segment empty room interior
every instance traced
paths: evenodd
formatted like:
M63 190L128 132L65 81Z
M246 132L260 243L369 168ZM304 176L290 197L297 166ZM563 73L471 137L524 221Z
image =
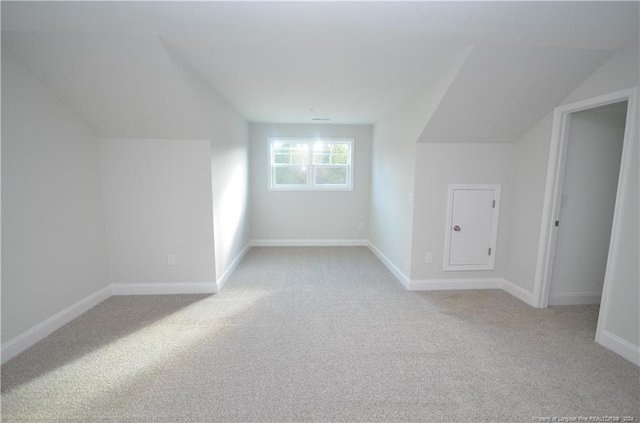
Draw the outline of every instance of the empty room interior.
M6 422L415 421L595 421L640 421L640 197L638 103L640 32L639 2L161 2L1 2L1 419Z

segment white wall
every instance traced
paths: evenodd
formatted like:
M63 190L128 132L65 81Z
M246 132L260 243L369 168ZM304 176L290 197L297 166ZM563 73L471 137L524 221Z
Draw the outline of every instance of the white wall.
M550 292L549 304L578 303L599 303L604 280L619 173L626 116L626 103L618 103L572 114L569 137L563 191L563 204L561 208Z
M532 293L536 264L549 150L551 134L552 117L551 112L535 126L520 140L516 143L514 186L518 186L513 199L514 209L509 227L507 279ZM639 278L638 259L638 192L639 188L637 151L638 147L638 131L636 127L635 153L626 194L628 199L623 220L626 225L621 242L617 273L614 278L611 293L612 305L609 309L609 314L604 317L606 322L605 329L637 347L640 343L640 329L638 283ZM562 102L564 104L639 85L638 59L638 46L636 45L616 53L608 60L590 77Z
M2 189L5 193L2 239L4 245L2 277L5 281L2 303L3 360L9 359L110 295L109 282L113 282L115 293L157 293L214 292L228 276L250 239L248 212L248 123L180 59L167 49L164 74L171 76L171 86L182 94L171 99L190 112L171 115L170 126L180 140L152 139L98 139L88 126L15 61L3 44L3 133L5 152L2 165ZM167 257L170 253L176 256L176 266L168 266ZM114 131L125 137L125 125ZM109 229L108 241L105 226Z
M601 66L575 90L563 100L561 104L566 104L608 93L636 86L640 83L639 78L639 69L640 65L639 52L640 46L637 44L617 52Z
M519 187L514 192L513 202L514 208L509 228L509 256L507 260L507 279L532 293L533 288L544 196L551 135L552 111L515 143L514 168L514 186ZM638 85L638 57L637 46L616 53L561 103L564 104Z
M245 119L202 79L178 54L165 44L165 50L186 91L195 102L202 116L202 138L210 141L211 193L214 230L216 274L216 280L222 284L234 264L248 245L250 237L249 194L249 145L248 124Z
M622 231L617 263L617 270L610 290L610 304L605 319L604 330L617 336L635 346L640 348L640 308L639 304L640 296L640 263L638 259L640 248L639 238L640 232L640 215L639 210L640 198L639 194L640 168L639 162L640 145L636 137L629 177L629 187L626 191L627 198L622 221ZM640 128L636 127L636 135Z
M639 162L638 155L640 151L640 125L637 118L628 187L625 192L626 206L623 211L622 225L623 229L621 238L617 263L617 271L611 284L610 305L606 314L601 317L605 320L603 330L633 345L636 349L640 348L640 273L638 257L640 232L639 227L640 218L639 213L640 191ZM640 71L639 46L635 45L617 53L566 99L564 103L572 102L610 92L640 85Z
M622 339L635 347L640 348L640 270L638 256L639 249L640 225L639 207L640 199L639 155L640 151L640 123L636 117L635 136L628 185L625 191L626 205L623 211L622 224L623 229L620 241L618 259L616 265L617 270L611 283L610 302L607 313L601 317L605 320L603 330ZM570 102L617 90L640 85L640 71L639 46L635 45L616 54L564 102Z
M367 239L369 217L368 213L371 177L371 160L372 126L368 125L294 124L250 124L251 156L251 225L253 238L257 240L286 240L293 239L320 240L363 240ZM269 191L269 161L268 138L276 136L310 138L354 138L354 191L294 191ZM359 229L358 224L363 223L363 228Z
M410 276L411 245L413 225L413 206L410 201L410 197L413 193L416 139L422 129L423 117L418 112L409 116L405 114L412 107L408 107L376 123L374 127L372 162L372 184L370 210L370 227L369 236L370 242L406 276ZM417 120L412 125L404 120Z
M413 228L413 205L410 201L410 196L414 190L414 178L416 145L423 130L470 51L469 48L453 57L448 63L436 66L428 71L439 72L439 78L432 84L421 90L378 121L374 126L373 135L372 168L369 240L394 266L408 278L411 271L411 259Z
M638 258L640 229L640 218L639 214L640 192L639 160L640 146L640 124L636 118L635 136L627 189L625 190L626 206L623 211L622 224L623 229L619 247L619 254L616 266L617 271L611 283L610 298L610 305L606 314L602 316L604 320L604 331L613 334L632 345L640 349L640 271ZM639 58L639 46L636 45L617 53L565 100L566 103L622 89L640 85Z
M190 283L215 282L215 265L212 212L210 150L208 141L133 139L100 139L100 153L105 216L108 244L110 282L118 284L145 283ZM168 266L168 254L175 254L176 266Z
M210 147L211 178L213 198L213 209L216 262L216 280L220 280L229 271L234 260L239 257L250 241L249 193L248 138L245 124L236 127L240 132L236 138L237 142L211 142Z
M411 279L458 279L504 277L507 247L507 228L511 213L513 144L442 144L422 143L417 145L415 179L415 196ZM490 271L443 272L443 266L448 188L448 184L501 184L501 200L497 246L495 250L495 269ZM433 263L427 264L425 258L427 252L433 253Z
M99 165L98 140L80 120L35 79L3 47L2 56L2 224L2 341L4 343L108 285L106 244L102 206Z
M542 216L542 206L545 191L546 169L549 151L549 143L551 135L552 113L548 115L524 135L514 146L513 166L514 172L512 177L514 188L512 198L512 212L507 230L509 247L507 254L506 278L529 293L533 292L540 227Z

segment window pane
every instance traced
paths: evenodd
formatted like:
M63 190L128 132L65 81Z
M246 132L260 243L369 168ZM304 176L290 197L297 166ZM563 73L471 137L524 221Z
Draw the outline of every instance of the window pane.
M316 185L347 185L347 167L319 167L315 169L315 179L314 181Z
M276 154L287 154L291 152L291 145L289 144L275 143L273 145L273 152Z
M297 151L308 151L308 145L300 143L285 143L277 142L272 144L274 153L278 154L283 153L289 153Z
M278 167L274 168L275 174L275 185L306 185L307 183L306 167Z
M315 164L330 164L330 155L328 154L320 154L314 153L313 162Z
M331 161L332 164L347 164L348 162L349 147L348 144L331 144L331 154L332 152Z
M271 165L271 189L318 190L338 190L351 189L352 140L344 140L298 139L270 139Z
M289 164L291 159L291 156L288 154L275 154L274 157L274 163L281 164Z
M302 151L300 152L294 151L292 155L292 159L291 163L294 164L308 164L309 157L308 152L309 151Z
M321 142L315 142L313 146L314 153L323 154L329 154L331 153L331 149L330 144L325 143Z
M346 165L348 163L347 160L347 154L345 153L346 154L332 155L331 158L331 164L342 164Z

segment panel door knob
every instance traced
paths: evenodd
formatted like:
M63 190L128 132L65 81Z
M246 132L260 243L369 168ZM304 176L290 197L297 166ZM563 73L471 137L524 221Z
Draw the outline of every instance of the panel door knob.
M457 232L461 230L460 226L456 225L452 228L455 229L453 230Z

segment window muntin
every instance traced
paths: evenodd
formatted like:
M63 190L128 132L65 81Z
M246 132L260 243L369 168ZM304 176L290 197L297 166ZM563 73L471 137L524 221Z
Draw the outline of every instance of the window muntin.
M269 170L270 174L270 189L275 190L352 190L352 183L353 173L352 169L353 139L329 139L317 140L273 138L269 140L270 162Z

